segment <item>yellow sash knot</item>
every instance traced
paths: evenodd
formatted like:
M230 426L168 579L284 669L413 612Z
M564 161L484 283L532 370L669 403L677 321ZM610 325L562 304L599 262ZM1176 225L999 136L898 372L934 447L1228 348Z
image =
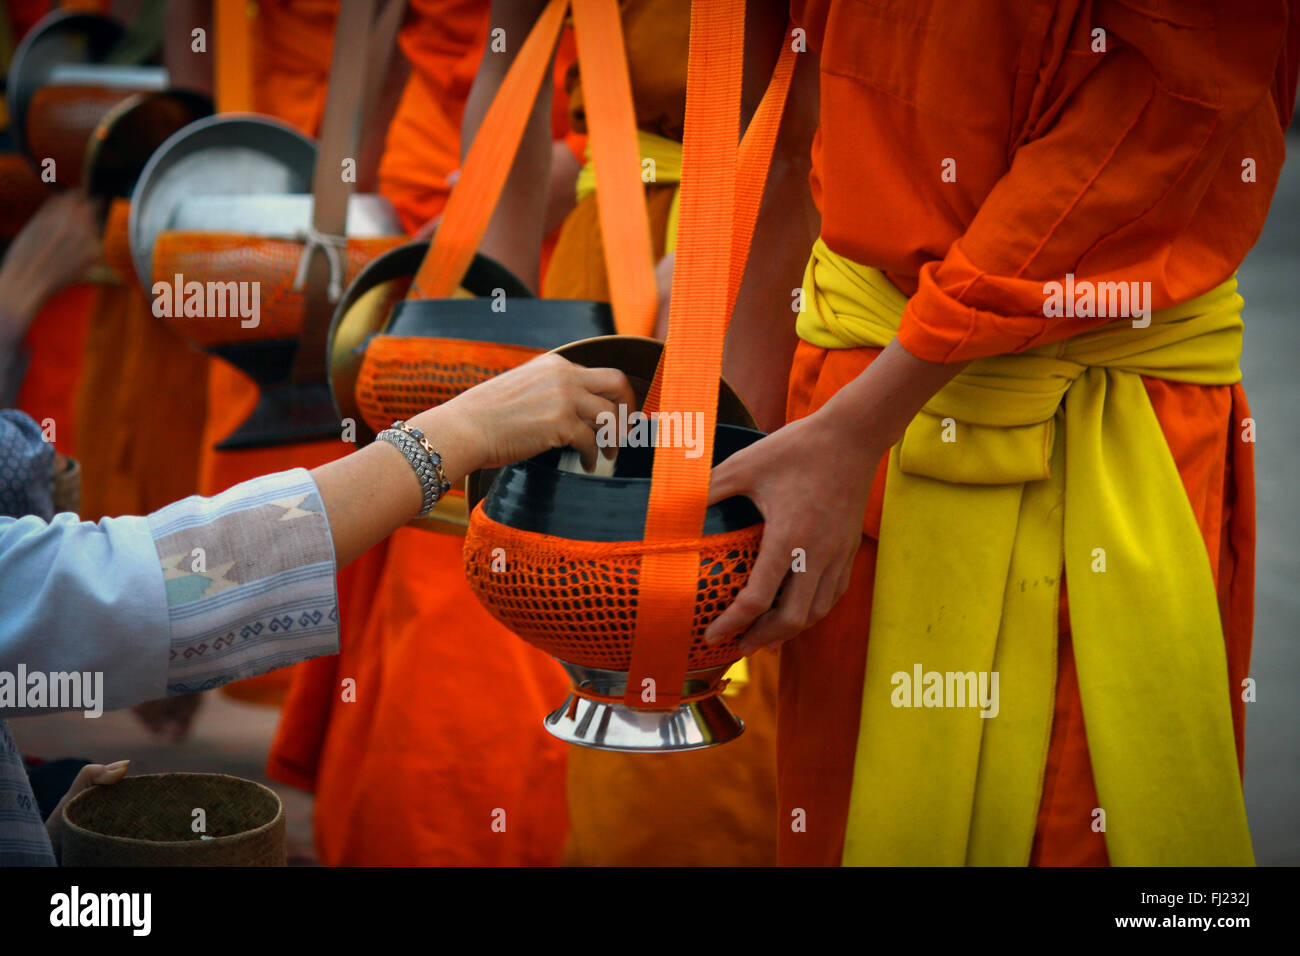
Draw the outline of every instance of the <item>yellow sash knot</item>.
M1100 804L1091 822L1104 828L1109 858L1114 865L1252 865L1253 857L1239 780L1219 608L1207 550L1141 377L1224 386L1240 381L1241 305L1235 277L1194 300L1153 314L1146 329L1124 319L1061 342L973 362L924 407L891 453L883 507L860 728L843 862L848 865L1025 865L1030 857L1052 724L1061 570L1069 580L1069 612L1090 756ZM878 270L848 261L817 240L806 273L799 336L823 348L884 347L896 336L907 298ZM996 704L970 706L982 677ZM937 671L942 688L926 677L928 707L911 681Z

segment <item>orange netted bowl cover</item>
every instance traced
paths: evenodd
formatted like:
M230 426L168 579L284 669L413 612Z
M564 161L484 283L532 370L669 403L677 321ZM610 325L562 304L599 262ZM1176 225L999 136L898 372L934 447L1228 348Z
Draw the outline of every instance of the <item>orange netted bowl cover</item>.
M229 233L174 231L160 233L153 248L153 281L173 284L179 274L183 285L193 281L201 283L257 283L260 324L249 328L241 327L238 315L208 315L184 315L184 309L175 309L167 321L183 339L201 347L293 338L299 334L303 316L305 291L293 289L305 245L298 240ZM339 249L344 268L343 286L347 286L371 259L405 242L404 236L347 239L346 249Z
M368 343L357 381L356 400L366 424L377 432L399 419L405 419L450 400L462 392L524 363L540 354L540 350L519 345L417 336L377 335Z
M50 157L55 160L56 182L66 188L80 183L87 147L99 123L110 110L134 91L124 89L87 86L46 86L35 90L28 108L26 125L27 149L38 162Z
M508 527L488 517L480 504L471 515L463 555L467 578L477 598L498 621L525 641L559 659L581 666L616 671L630 670L638 600L638 578L642 556L650 551L700 551L700 569L688 671L728 665L740 659L739 636L709 646L702 641L705 628L728 607L743 587L759 550L763 525L687 540L649 544L644 541L612 542L579 541Z

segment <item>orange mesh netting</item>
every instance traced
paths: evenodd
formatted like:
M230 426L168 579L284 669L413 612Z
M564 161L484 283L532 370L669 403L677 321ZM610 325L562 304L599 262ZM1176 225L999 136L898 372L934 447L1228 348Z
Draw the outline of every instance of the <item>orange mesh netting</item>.
M109 206L102 241L104 262L113 270L123 283L134 282L135 276L129 240L129 224L130 200L114 197Z
M539 350L517 345L439 338L378 335L369 342L358 377L355 398L366 422L375 432L385 428L395 420L409 418L420 412L445 402L471 387L524 363L539 354Z
M40 162L49 157L55 160L57 182L65 187L80 183L87 146L96 127L109 110L134 92L129 90L78 86L47 86L35 90L28 108L26 136L28 152Z
M304 291L294 289L304 245L296 240L227 233L176 231L159 234L153 252L154 281L174 284L177 274L183 283L256 283L260 321L256 327L242 328L236 311L232 322L230 309L208 308L206 284L203 315L185 315L173 296L173 316L167 320L182 338L202 347L252 341L294 338L300 333L304 309ZM344 267L343 287L347 286L370 260L406 241L404 236L350 239L339 251ZM215 306L228 303L228 294L217 290L213 296Z
M744 585L758 553L763 525L680 541L591 542L566 539L507 527L486 516L481 506L472 512L462 558L474 594L493 616L522 639L557 658L581 666L618 671L629 671L635 632L642 556L649 553L699 553L699 577L687 670L696 670L729 664L739 659L739 636L709 646L703 642L703 631L732 601Z
M25 155L10 152L0 154L0 194L4 200L0 205L0 242L7 242L13 239L49 195L48 189Z

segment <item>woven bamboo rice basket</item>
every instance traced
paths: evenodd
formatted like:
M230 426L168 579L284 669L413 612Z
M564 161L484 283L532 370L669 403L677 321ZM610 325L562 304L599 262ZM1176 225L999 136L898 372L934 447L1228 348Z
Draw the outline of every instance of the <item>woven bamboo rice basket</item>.
M282 866L286 864L285 820L282 802L274 791L253 781L216 773L163 773L127 777L113 785L91 787L64 806L63 866ZM198 808L203 811L204 832L194 831Z

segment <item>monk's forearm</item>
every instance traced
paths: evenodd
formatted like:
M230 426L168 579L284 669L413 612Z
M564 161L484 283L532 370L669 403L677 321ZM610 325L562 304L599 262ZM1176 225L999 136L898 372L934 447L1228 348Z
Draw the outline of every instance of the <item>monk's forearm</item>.
M165 6L163 46L163 63L167 68L171 87L214 95L213 54L195 54L193 30L202 29L206 37L207 49L214 50L216 43L212 0L169 0Z
M820 230L820 218L810 190L811 146L818 119L818 64L814 53L799 55L758 214L748 264L738 294L725 345L723 376L738 390L763 430L772 431L784 422L788 376L796 344L794 294L801 284L811 247ZM775 34L777 48L784 41L783 16Z
M761 429L770 432L784 423L788 376L798 339L795 331L794 292L800 287L810 250L820 228L820 219L810 194L807 159L778 155L774 157L756 227L749 262L739 290L724 349L724 376L748 405Z
M552 144L550 124L552 85L548 69L528 121L508 179L480 245L480 251L505 266L536 293L540 284L540 259L548 202L547 184L551 174ZM492 34L468 99L462 125L462 160L466 157L481 124L510 67L545 4L534 0L493 0L491 16L491 31L504 30L505 51L494 51Z
M966 363L947 364L924 361L914 356L895 340L888 345L866 370L832 397L818 413L830 423L835 434L847 437L861 436L882 451L897 443L914 417L931 398L964 368Z

